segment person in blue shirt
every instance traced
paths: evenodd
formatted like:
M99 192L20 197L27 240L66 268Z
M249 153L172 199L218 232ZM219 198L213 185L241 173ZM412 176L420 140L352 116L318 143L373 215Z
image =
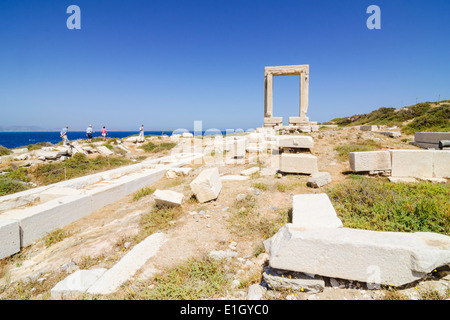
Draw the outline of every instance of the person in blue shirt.
M68 126L67 126L61 130L60 135L62 139L63 143L63 145L68 145L70 144L67 136L68 128Z

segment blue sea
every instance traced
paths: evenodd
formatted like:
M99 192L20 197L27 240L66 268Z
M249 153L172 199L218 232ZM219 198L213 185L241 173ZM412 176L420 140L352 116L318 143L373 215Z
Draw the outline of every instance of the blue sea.
M55 144L63 140L60 137L60 133L56 131L50 132L0 132L0 145L9 149L29 146L27 145L43 142L48 142ZM138 131L108 131L108 138L122 138L138 134ZM68 139L71 141L81 139L87 139L85 131L68 131ZM173 131L145 131L145 135L159 135L157 136L166 135L170 136L174 133L179 134L183 132ZM92 138L101 137L101 132L95 132ZM208 135L208 132L203 131L202 135ZM217 131L210 134L218 133ZM224 130L221 134L225 134ZM187 132L187 129L183 131ZM191 131L189 132L193 133L195 132Z
M54 131L52 132L0 132L0 145L10 149L20 147L25 147L31 144L35 144L41 142L49 142L53 144L56 144L62 140L59 132ZM108 138L122 138L137 134L139 132L133 131L108 131ZM80 139L87 139L85 131L68 131L68 138L70 141ZM148 131L144 134L165 135L172 135L171 131L166 132L164 131ZM101 137L101 132L95 132L92 138Z

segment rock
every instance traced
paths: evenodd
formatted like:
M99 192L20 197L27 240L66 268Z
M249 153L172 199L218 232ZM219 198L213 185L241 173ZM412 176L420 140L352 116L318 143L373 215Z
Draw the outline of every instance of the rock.
M97 146L96 149L97 150L102 154L106 156L109 156L114 154L111 150L104 146Z
M409 233L405 232L384 232L344 228L320 228L304 229L295 227L291 224L286 224L270 239L270 259L269 263L272 268L317 274L328 277L351 280L383 285L401 286L421 279L438 267L450 264L450 237L441 234L426 232Z
M238 194L236 197L236 201L240 201L245 200L247 195L245 194Z
M180 193L170 190L161 190L157 189L153 194L153 196L155 200L157 206L171 206L169 207L177 206L181 206L182 201L184 197L184 195Z
M249 286L247 296L248 296L248 300L260 300L264 295L266 291L266 289L260 285L258 284L253 284Z
M340 228L343 226L341 221L337 216L336 212L327 194L323 193L319 194L302 194L293 196L292 224L296 227L305 228Z
M235 251L227 250L226 251L220 250L212 250L208 255L210 258L219 260L224 259L230 259L234 257L237 257L237 253Z
M220 179L222 181L244 181L249 179L249 177L248 176L236 175L223 175L225 176L221 176Z
M249 168L241 171L240 174L240 175L247 176L251 176L251 175L256 173L260 171L260 168L258 167L251 167L253 168Z
M105 273L107 269L103 268L96 268L98 269L86 270L79 270L71 274L63 280L56 284L51 290L51 297L54 299L74 299L86 292L91 285L96 281Z
M29 159L30 155L28 153L25 153L21 154L17 156L14 157L14 160L19 161L23 161Z
M211 167L213 168L208 168L202 171L190 184L191 189L200 203L203 203L211 200L215 200L218 196L222 188L222 185L219 174L219 171L217 167Z
M378 126L376 125L361 125L360 128L361 131L376 131L378 130Z
M284 270L279 270L269 267L264 269L263 278L264 280L271 289L280 290L290 289L296 291L305 291L311 293L317 293L322 292L325 286L325 281L320 277L312 278L300 272L295 272Z
M330 183L331 183L331 177L330 173L326 172L316 172L318 173L313 173L307 182L307 186L315 188L319 188Z

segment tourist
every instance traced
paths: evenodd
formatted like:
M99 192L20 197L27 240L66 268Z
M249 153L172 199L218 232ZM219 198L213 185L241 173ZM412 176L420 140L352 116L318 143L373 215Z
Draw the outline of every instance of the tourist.
M88 138L88 142L91 143L92 141L92 135L94 132L92 126L93 125L89 125L89 126L86 131L86 134Z
M138 142L143 142L145 141L144 132L144 125L141 125L140 129L139 127L139 135Z
M60 133L60 135L62 139L63 145L68 145L70 144L67 136L68 128L68 126L64 126L66 127L62 129Z
M103 136L103 141L107 140L106 139L107 133L107 131L104 125L101 131L101 135Z

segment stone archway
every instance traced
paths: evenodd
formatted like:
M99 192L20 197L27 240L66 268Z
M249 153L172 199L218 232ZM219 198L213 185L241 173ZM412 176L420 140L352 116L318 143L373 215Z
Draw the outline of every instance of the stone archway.
M312 124L306 114L308 109L309 97L309 65L295 65L291 66L277 66L265 67L265 91L264 114L264 126L269 127L282 126L282 117L273 117L273 76L283 76L296 75L300 76L300 86L299 117L289 117L289 125L298 126Z

